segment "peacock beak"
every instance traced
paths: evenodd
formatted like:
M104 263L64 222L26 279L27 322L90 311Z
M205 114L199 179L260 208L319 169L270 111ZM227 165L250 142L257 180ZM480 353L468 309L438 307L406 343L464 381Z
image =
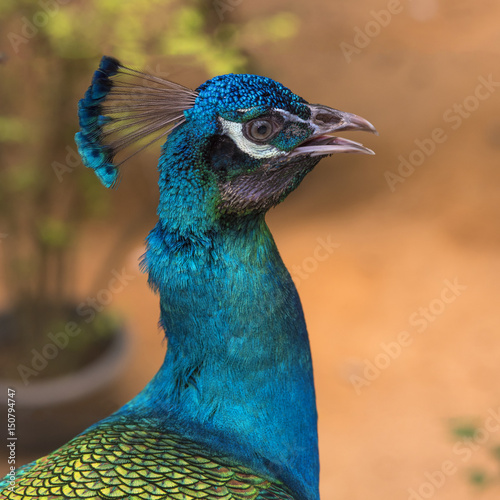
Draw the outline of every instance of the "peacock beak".
M344 131L363 131L379 135L374 126L367 120L357 115L341 111L321 105L308 105L311 110L311 115L309 123L313 130L313 134L309 138L294 149L291 155L299 155L320 156L338 153L350 153L375 154L372 150L357 142L335 136L333 133Z

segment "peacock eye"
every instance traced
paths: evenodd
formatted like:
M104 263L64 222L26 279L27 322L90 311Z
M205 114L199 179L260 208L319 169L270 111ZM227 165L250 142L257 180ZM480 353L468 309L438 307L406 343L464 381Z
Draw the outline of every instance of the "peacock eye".
M257 118L259 119L252 120L246 123L243 129L244 135L250 140L257 143L261 143L265 142L271 138L276 132L279 128L279 124L275 120L269 119Z

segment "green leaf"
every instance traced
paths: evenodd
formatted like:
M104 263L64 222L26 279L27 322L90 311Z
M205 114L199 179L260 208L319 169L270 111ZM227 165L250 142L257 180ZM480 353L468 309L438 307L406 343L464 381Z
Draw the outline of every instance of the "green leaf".
M67 246L71 240L72 233L69 225L62 221L55 218L48 217L40 222L38 228L40 240L47 246L55 248L62 248Z
M4 116L0 116L0 142L8 142L21 143L25 141L27 135L29 135L26 122L22 118Z
M296 35L299 28L300 22L297 16L290 12L282 12L266 20L263 24L264 32L264 36L267 36L269 40L276 41L290 38Z
M39 168L30 164L18 164L8 169L3 171L1 176L2 188L15 194L26 194L27 192L34 191L38 188L41 182L41 173Z
M453 419L450 423L451 431L454 437L462 439L472 439L476 436L478 428L476 424L469 420L459 419Z
M487 485L490 481L489 477L488 476L484 470L480 469L474 469L470 471L469 472L469 482L475 486L478 487L483 487Z
M16 2L16 0L2 0L0 3L0 15L5 16L16 10L15 9L19 7L18 6Z

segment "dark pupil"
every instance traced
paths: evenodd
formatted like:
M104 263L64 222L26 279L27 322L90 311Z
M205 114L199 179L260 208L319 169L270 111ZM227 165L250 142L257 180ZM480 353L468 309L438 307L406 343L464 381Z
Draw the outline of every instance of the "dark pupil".
M257 134L262 136L266 135L268 130L268 126L266 124L262 124L258 126L257 130Z
M272 130L270 123L264 120L260 120L262 121L257 121L253 122L250 128L250 136L257 140L264 140L268 138L271 134Z

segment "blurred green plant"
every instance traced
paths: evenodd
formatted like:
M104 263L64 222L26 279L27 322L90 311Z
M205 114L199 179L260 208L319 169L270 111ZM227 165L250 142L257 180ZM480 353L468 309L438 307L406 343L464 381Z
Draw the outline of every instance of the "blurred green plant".
M466 470L466 476L469 483L473 486L480 489L497 485L500 483L500 445L483 443L483 439L481 427L477 424L475 420L465 419L452 419L450 422L450 431L453 437L458 440L464 445L462 450L467 449L471 456L480 449L487 454L487 461L492 462L493 471L485 468L473 465Z
M0 55L2 106L0 117L0 248L5 266L5 285L10 298L8 322L0 322L0 343L11 346L14 342L26 351L44 344L46 334L68 319L68 305L79 302L74 288L75 242L82 227L92 217L105 218L109 213L108 196L90 171L82 166L76 152L73 137L77 129L76 103L82 95L103 53L115 56L133 67L146 68L151 62L150 55L164 59L175 65L190 65L210 77L222 73L248 71L253 64L249 54L256 47L276 43L294 36L299 24L295 16L283 11L263 18L237 22L238 6L227 0L218 0L225 10L223 22L214 2L159 0L1 0L0 15L9 53ZM4 348L5 357L19 361L17 355L9 355ZM102 338L102 328L96 328L96 337ZM85 336L92 343L91 333ZM65 157L65 162L55 160Z

